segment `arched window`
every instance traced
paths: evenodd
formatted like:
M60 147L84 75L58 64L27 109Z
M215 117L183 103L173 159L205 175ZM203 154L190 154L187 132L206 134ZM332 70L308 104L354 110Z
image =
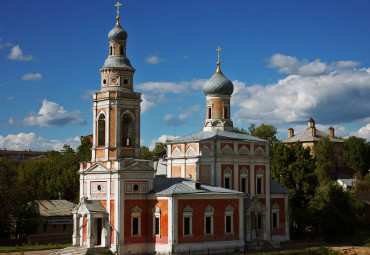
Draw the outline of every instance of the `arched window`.
M110 46L109 49L109 55L112 55L112 46Z
M98 123L98 137L97 142L98 140L98 146L105 146L105 116L106 115L102 114L99 116Z
M123 55L123 47L121 46L119 46L119 49L120 55Z
M211 119L212 117L212 108L210 107L208 107L207 118L207 119Z
M122 146L125 147L131 147L133 142L132 140L133 134L133 127L132 129L133 124L133 120L131 116L127 113L122 116L122 122L121 126L122 134Z
M228 119L229 118L228 115L228 107L224 107L224 119Z

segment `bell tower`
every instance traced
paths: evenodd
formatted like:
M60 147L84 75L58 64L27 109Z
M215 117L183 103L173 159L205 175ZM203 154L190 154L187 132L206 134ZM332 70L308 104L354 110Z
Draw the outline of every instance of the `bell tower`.
M108 37L109 42L108 49L108 57L100 70L101 76L101 90L93 95L93 136L92 161L102 161L119 160L125 158L140 158L140 111L141 93L135 92L133 88L133 78L135 71L126 55L127 32L120 26L119 7L121 4L117 3L117 14L115 27L109 32Z

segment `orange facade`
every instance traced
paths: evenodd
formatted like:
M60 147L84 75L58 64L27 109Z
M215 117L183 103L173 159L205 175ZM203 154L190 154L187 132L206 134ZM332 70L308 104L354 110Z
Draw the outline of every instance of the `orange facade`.
M180 199L178 201L178 243L190 243L214 241L239 240L239 199ZM192 217L192 233L188 236L184 236L183 231L183 209L189 205L193 210ZM205 235L205 214L204 209L209 205L214 208L213 223L213 234L209 235ZM234 208L233 219L233 233L226 234L225 227L226 226L225 219L225 209L229 204Z

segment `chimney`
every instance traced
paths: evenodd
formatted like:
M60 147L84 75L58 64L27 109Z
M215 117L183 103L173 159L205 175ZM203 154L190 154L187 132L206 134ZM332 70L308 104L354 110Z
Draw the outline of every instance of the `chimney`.
M314 137L316 136L316 130L315 126L312 126L311 129L311 136Z
M329 127L328 132L329 137L334 138L334 128L333 127Z
M289 128L288 131L288 138L292 138L294 135L294 129L293 128Z
M315 122L311 117L308 121L308 127L315 127Z

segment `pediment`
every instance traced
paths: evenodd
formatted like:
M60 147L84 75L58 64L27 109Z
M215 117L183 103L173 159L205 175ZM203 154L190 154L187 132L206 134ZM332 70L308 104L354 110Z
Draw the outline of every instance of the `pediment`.
M111 171L106 167L103 165L99 163L97 163L95 164L89 168L84 171L86 173L106 173Z
M259 198L254 198L252 204L248 209L248 211L252 211L259 212L265 211L267 210L266 206L261 203L258 199Z
M124 171L156 171L153 168L142 164L138 162L136 162L134 163L129 166L122 169Z

